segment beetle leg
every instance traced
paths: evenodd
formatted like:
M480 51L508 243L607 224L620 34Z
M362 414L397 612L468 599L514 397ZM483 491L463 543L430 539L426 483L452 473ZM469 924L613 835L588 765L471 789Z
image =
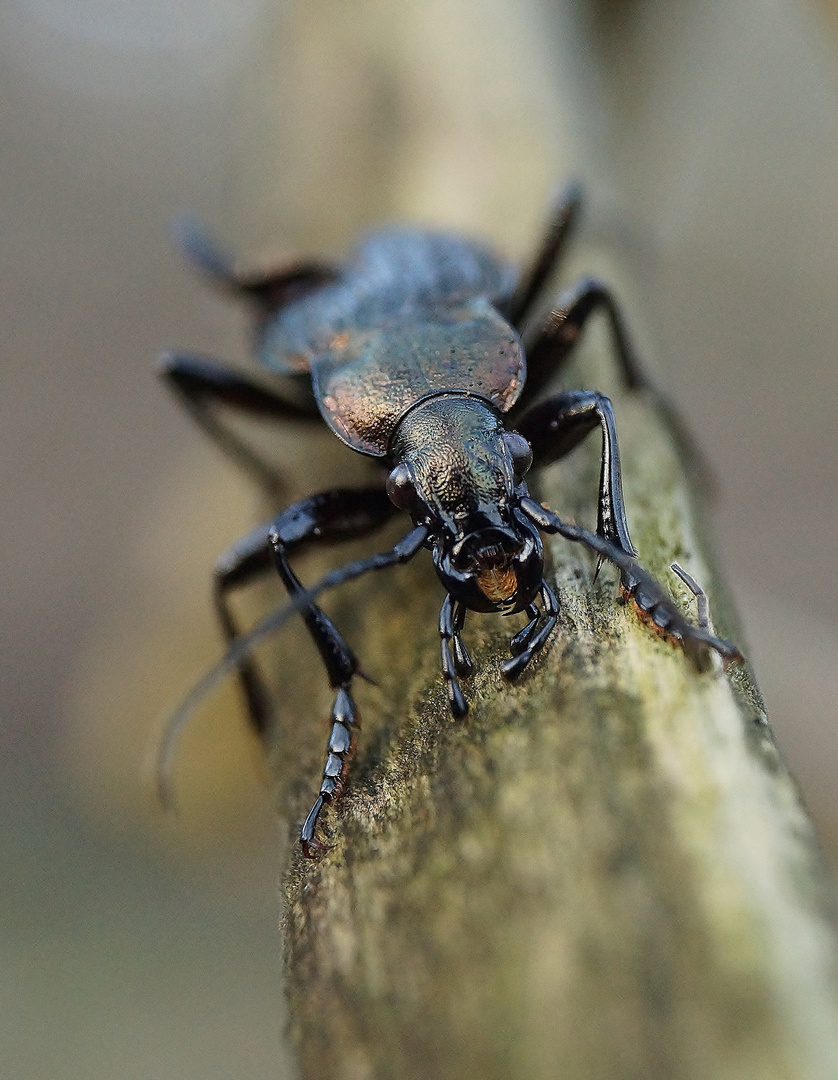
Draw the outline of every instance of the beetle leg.
M441 640L441 663L443 676L446 681L449 704L454 719L460 719L468 713L468 707L459 684L457 667L451 645L458 633L456 626L455 603L450 594L446 594L440 613L439 622L439 633Z
M535 464L544 465L568 455L598 425L602 432L601 469L599 486L597 532L631 556L637 554L629 536L622 485L619 451L613 410L610 400L603 395L592 391L568 391L533 407L515 427L532 445Z
M615 298L607 285L598 279L585 276L560 294L557 305L542 328L527 348L527 381L517 404L517 412L529 404L552 378L560 372L567 362L570 354L591 315L601 311L606 315L611 328L619 365L624 383L629 390L647 387L648 383L637 360Z
M212 407L216 404L241 410L253 416L279 419L320 420L319 414L313 404L299 404L288 400L243 374L208 358L181 354L164 354L159 361L160 374L177 395L179 400L195 421L225 453L255 478L266 490L276 492L282 489L277 472L236 433L219 419Z
M461 632L464 626L467 609L464 604L458 602L454 604L453 625L453 633L451 641L453 652L455 670L460 677L469 677L473 671L473 663L461 637Z
M263 525L238 540L217 560L213 578L213 598L216 611L227 646L239 636L240 629L231 611L228 600L228 593L253 581L270 571L273 566L272 551L269 539L270 525ZM264 682L252 660L248 657L239 664L238 675L251 723L260 737L266 732L270 716L269 697Z
M516 653L513 643L522 636L519 632L509 645L514 655L502 665L502 674L508 681L515 681L531 661L544 647L557 622L559 610L558 600L548 585L543 581L540 592L540 597L546 622L535 632L535 620L530 621L522 633L528 634L525 643Z
M743 659L742 654L733 644L712 634L707 628L694 625L687 620L663 586L634 558L607 539L582 527L564 522L552 511L530 498L523 498L520 502L521 511L545 532L559 534L569 540L583 544L615 565L620 572L620 584L623 597L633 603L641 618L663 637L682 647L697 669L704 670L708 665L708 650L716 651L725 666Z
M525 626L513 636L509 643L510 650L513 656L518 654L525 648L533 634L538 624L540 616L540 612L536 604L530 604L526 609L529 620Z
M316 838L318 820L324 804L340 797L345 786L348 764L354 753L357 732L359 728L357 709L348 688L348 683L338 688L331 714L332 728L328 745L328 751L319 793L301 828L300 838L303 854L308 858L314 858L317 852L327 850L327 846Z
M531 263L522 273L511 297L501 308L502 313L515 328L520 331L551 274L555 270L565 247L581 206L581 186L572 180L562 188L548 218L547 226L540 244Z
M292 599L306 592L288 562L290 553L315 541L338 541L361 537L383 524L397 512L383 489L371 488L357 491L335 490L308 497L290 507L275 520L268 535L277 571ZM331 732L319 795L306 819L301 832L301 844L305 855L310 858L325 847L315 836L320 813L324 804L339 797L344 787L349 761L353 753L358 725L357 709L351 693L352 678L359 673L358 660L333 623L317 604L310 602L302 607L300 613L323 661L330 684L336 692L331 714Z
M328 264L309 259L293 259L261 272L243 272L237 269L235 259L211 237L198 218L190 214L177 216L170 224L170 235L184 256L211 281L222 288L236 293L252 301L266 314L273 313L316 288L336 278L336 269Z
M514 408L513 419L522 414L546 386L565 366L572 350L590 317L599 312L605 314L611 329L619 367L625 387L630 390L643 390L666 420L685 458L693 467L696 478L705 491L713 489L713 472L680 412L644 372L635 352L615 297L607 285L597 278L583 277L559 295L556 307L540 331L526 349L527 376L525 386Z

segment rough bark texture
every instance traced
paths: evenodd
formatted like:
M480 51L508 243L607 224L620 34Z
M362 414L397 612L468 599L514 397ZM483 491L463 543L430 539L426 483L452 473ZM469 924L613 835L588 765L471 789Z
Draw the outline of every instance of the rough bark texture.
M294 855L286 881L285 943L292 1032L305 1078L593 1078L763 1079L838 1076L834 907L812 830L779 757L748 667L700 674L616 600L615 574L606 568L593 585L591 558L563 541L553 541L551 572L563 607L562 621L543 657L515 688L499 677L513 621L472 615L465 634L478 668L469 685L470 713L462 723L450 720L438 666L436 611L441 595L427 561L389 575L336 610L381 688L359 691L365 724L349 792L325 821L333 850L313 864ZM675 558L707 587L717 633L739 637L705 554L672 438L646 402L615 393L630 521L643 562L688 606L689 595L667 568ZM561 513L589 524L595 516L596 456L592 450L544 472L539 495ZM595 361L567 381L591 385L602 365ZM312 792L291 799L298 821ZM309 776L316 777L319 754L312 742Z
M462 723L450 720L441 677L436 625L441 593L428 559L347 588L325 602L379 687L357 686L364 727L347 795L323 820L333 850L312 864L293 851L286 878L284 926L291 1027L305 1078L480 1080L792 1080L838 1076L838 965L832 896L812 831L767 726L759 695L746 667L701 675L616 600L615 574L606 568L594 585L592 559L563 541L553 541L551 571L563 608L562 620L543 656L514 688L499 677L514 620L471 616L464 635L478 668L467 689L471 711ZM346 3L298 4L266 47L251 94L237 111L236 132L252 135L238 193L255 226L281 210L303 250L331 250L362 223L406 215L484 233L520 252L542 199L535 178L579 168L614 185L661 194L654 184L669 68L674 49L702 34L702 23L661 5L574 4L522 5ZM672 438L646 402L619 393L608 344L600 338L563 385L596 387L615 399L630 525L643 562L688 606L693 600L667 567L675 558L708 589L716 630L746 649L712 571ZM284 816L299 824L318 788L327 732L308 721L331 704L312 646L293 653L283 630L279 731L273 759ZM556 512L593 525L598 466L593 445L542 474L539 494ZM350 453L333 445L326 452L344 484ZM303 568L307 582L341 556ZM269 77L282 82L278 92L263 92Z

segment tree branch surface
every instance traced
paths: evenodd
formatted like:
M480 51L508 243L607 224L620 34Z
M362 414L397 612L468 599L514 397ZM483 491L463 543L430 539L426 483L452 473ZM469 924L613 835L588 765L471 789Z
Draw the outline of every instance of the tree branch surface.
M471 711L463 722L450 719L438 663L436 615L442 596L427 559L356 589L334 609L378 687L359 690L364 726L347 795L324 819L331 851L312 863L294 853L286 879L284 928L291 1027L305 1077L512 1080L642 1078L785 1080L838 1076L834 900L812 829L774 742L748 665L699 674L678 649L654 635L617 596L616 574L606 566L595 584L589 554L557 538L548 543L563 616L543 656L514 688L499 676L514 621L472 614L464 631L477 671L466 684ZM668 567L676 559L707 588L715 630L745 648L701 541L701 524L672 435L648 401L615 392L631 530L642 561L688 609L693 598ZM595 521L597 454L593 446L543 473L538 495L559 513L589 525ZM615 384L604 339L565 385ZM310 778L285 798L298 822L312 797ZM316 777L322 749L313 743L302 776Z
M322 820L331 850L315 862L303 861L292 838L283 920L291 1031L305 1080L543 1080L821 1080L838 1076L838 954L833 893L809 822L776 747L748 665L701 674L617 600L616 574L606 566L595 582L592 557L556 538L546 542L563 615L546 651L514 687L499 674L518 620L471 615L464 636L477 668L466 687L471 712L457 723L449 715L439 664L437 617L442 594L427 556L322 598L378 686L356 683L363 727L347 794ZM259 229L281 211L301 249L331 251L366 223L405 216L490 235L522 252L547 187L573 162L589 178L671 205L653 179L666 175L654 154L680 50L710 33L703 21L653 5L479 3L397 5L381 0L346 5L319 0L290 7L254 68L252 91L237 110L236 133L250 134L238 195ZM694 598L668 567L675 559L707 589L715 630L747 651L702 539L705 510L697 507L675 438L647 400L620 392L608 336L585 333L585 354L562 384L603 390L615 402L630 528L642 561L694 615ZM282 633L279 721L271 760L281 809L295 833L318 788L328 731L311 717L328 715L331 702L316 653L300 631L298 651L287 652L290 630ZM538 496L565 518L593 526L599 459L592 442L540 475ZM331 441L325 459L345 485L353 454ZM311 582L344 555L314 556L302 575ZM309 484L311 460L299 455Z

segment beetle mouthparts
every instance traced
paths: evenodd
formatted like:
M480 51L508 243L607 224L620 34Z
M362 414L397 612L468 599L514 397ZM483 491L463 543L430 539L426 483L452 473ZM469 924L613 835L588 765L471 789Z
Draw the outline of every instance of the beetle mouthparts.
M517 593L518 585L517 576L513 567L515 556L520 552L520 540L510 531L499 529L492 529L477 533L466 539L463 548L463 555L468 555L470 563L475 572L476 581L482 593L496 605L512 601Z
M507 562L484 570L477 575L477 584L483 594L494 603L500 604L514 599L518 587L517 576L512 568Z
M493 526L478 529L470 533L454 544L452 551L453 560L459 568L481 571L504 566L512 560L521 548L521 540L512 530Z

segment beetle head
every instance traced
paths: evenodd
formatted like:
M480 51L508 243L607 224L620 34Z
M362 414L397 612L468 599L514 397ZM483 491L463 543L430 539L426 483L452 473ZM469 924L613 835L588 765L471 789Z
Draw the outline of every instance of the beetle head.
M520 498L528 494L523 477L531 463L532 453L528 443L518 433L506 431L497 413L483 400L460 393L447 393L423 399L404 416L396 430L391 457L396 463L388 478L387 491L394 504L410 513L415 523L426 525L430 531L435 566L442 583L451 596L473 610L512 613L525 609L535 598L543 581L543 550L538 530L518 509Z

